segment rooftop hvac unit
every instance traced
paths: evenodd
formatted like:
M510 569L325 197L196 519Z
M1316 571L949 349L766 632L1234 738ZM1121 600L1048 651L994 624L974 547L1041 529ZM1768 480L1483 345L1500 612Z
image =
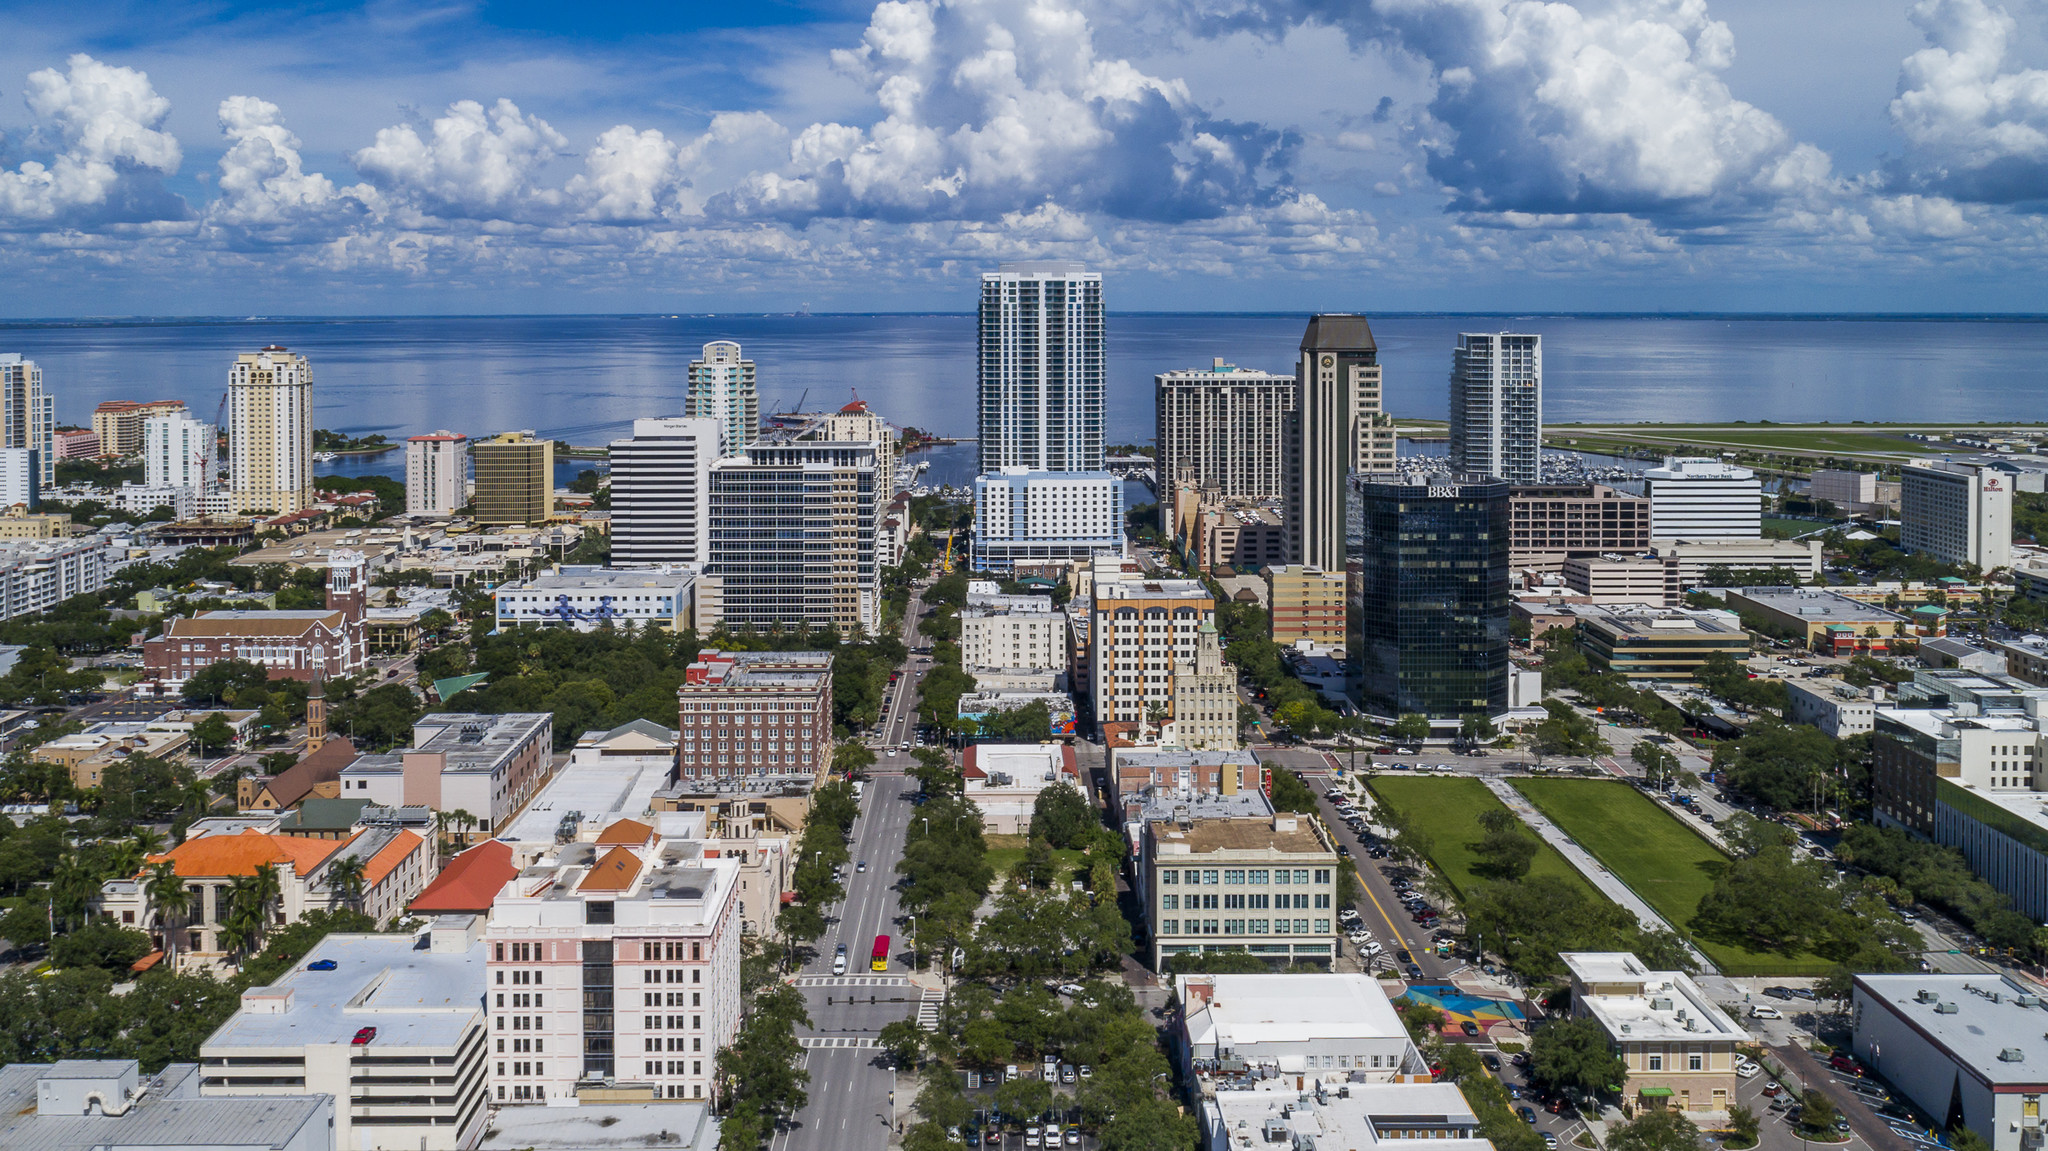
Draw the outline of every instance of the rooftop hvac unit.
M2024 1053L2022 1049L2014 1048L2007 1048L2000 1051L1998 1057L2000 1061L2010 1063L2018 1063L2024 1061Z
M1935 1010L1936 1014L1956 1014L1958 1010L1957 1006L1951 1002L1936 1003Z
M2025 1008L2039 1007L2042 1001L2039 996L2028 994L2021 994L2016 996L2014 1001L2017 1006Z
M1658 1011L1667 1011L1672 1009L1674 1001L1669 998L1656 998L1651 1001L1652 1009Z
M1928 989L1920 989L1915 996L1915 1001L1922 1004L1934 1002L1938 999L1937 993Z

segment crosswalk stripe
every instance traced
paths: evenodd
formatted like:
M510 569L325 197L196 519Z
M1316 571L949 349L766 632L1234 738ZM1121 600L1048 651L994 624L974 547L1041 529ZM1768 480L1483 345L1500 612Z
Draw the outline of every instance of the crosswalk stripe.
M875 1040L870 1037L842 1036L814 1036L810 1037L799 1037L798 1041L801 1048L808 1049L866 1049L875 1047Z

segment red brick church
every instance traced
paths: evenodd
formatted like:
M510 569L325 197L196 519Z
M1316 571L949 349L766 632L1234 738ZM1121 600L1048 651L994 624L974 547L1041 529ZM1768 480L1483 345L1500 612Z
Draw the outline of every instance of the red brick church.
M330 557L324 610L221 610L167 620L163 635L142 642L146 678L175 687L214 662L239 659L265 667L271 679L333 678L362 670L366 663L365 613L368 581L366 556L354 551L335 551Z

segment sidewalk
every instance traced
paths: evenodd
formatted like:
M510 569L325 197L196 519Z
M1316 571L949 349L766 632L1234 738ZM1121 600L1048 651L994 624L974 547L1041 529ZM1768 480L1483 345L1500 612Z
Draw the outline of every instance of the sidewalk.
M1551 845L1597 889L1618 904L1632 912L1646 926L1671 930L1676 929L1626 885L1606 869L1588 852L1574 843L1504 779L1493 777L1484 780L1487 787L1512 811ZM1688 942L1686 947L1703 973L1718 973L1718 969L1699 951Z

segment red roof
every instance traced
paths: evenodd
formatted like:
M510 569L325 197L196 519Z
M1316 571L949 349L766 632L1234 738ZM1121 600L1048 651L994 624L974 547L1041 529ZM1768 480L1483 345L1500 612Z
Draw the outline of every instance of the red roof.
M447 434L441 434L421 435L409 437L408 442L461 442L467 439L466 435L451 433Z
M519 873L513 862L511 845L502 841L491 839L456 856L410 905L409 910L417 914L482 913L489 911L499 891Z
M865 402L857 398L838 409L842 413L864 413L868 411L868 407Z

